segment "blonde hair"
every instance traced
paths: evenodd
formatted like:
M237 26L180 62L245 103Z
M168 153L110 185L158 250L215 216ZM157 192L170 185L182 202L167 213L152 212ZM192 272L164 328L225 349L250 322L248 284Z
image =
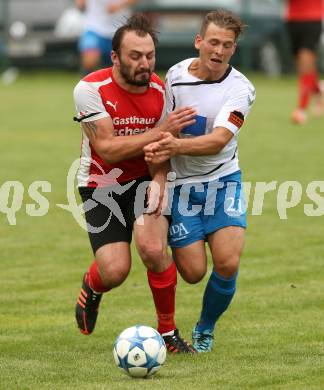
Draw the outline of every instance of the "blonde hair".
M230 11L218 9L219 10L212 11L206 14L203 20L200 31L200 34L203 38L209 25L209 24L213 23L218 26L233 31L235 35L235 40L237 40L244 30L246 26L242 21L237 15Z

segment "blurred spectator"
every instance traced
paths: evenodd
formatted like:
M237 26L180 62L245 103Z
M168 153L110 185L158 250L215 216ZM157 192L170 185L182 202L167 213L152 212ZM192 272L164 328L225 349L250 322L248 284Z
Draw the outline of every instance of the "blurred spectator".
M322 20L324 16L324 0L287 0L286 17L288 31L290 36L293 53L296 59L296 63L298 76L298 105L291 115L293 123L302 124L307 120L306 112L312 97L316 97L314 112L317 116L324 113L324 104L323 91L321 91L317 66L317 51L320 39L322 28Z
M129 16L131 6L138 2L138 0L75 0L75 3L79 9L84 11L84 28L79 41L79 48L81 55L81 67L84 74L90 73L103 65L111 65L110 57L112 37L115 31Z
M64 10L64 11L58 20L55 26L54 33L57 37L62 38L75 38L80 36L83 30L84 16L80 9L74 7L70 7Z

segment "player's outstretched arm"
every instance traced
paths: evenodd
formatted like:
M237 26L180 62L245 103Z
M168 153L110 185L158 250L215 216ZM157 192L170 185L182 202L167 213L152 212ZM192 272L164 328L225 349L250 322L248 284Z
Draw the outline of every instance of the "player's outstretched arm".
M229 130L223 127L218 127L214 129L212 133L206 135L190 138L177 138L170 134L164 134L162 139L146 146L144 149L145 155L145 159L148 163L159 164L175 155L189 155L196 156L217 154L224 148L233 137L233 133Z
M140 135L124 136L115 136L112 120L110 117L106 117L93 121L81 122L82 128L89 139L90 143L100 157L107 163L114 163L135 157L143 154L143 147L152 142L158 141L161 137L161 132L158 128L154 128Z
M165 121L159 126L151 129L142 134L129 136L115 136L113 124L111 117L106 117L92 121L81 121L82 127L88 138L91 144L101 158L107 163L114 163L135 157L143 154L143 148L148 144L158 141L162 138L162 133L168 131L176 134L183 128L194 122L193 116L195 112L192 108L185 108L176 110L168 115Z
M209 134L196 137L192 138L185 138L179 139L177 143L163 139L159 142L162 148L162 149L169 150L171 155L175 155L178 154L195 156L206 155L213 155L219 153L230 141L234 135L231 131L226 128L222 127L217 127Z

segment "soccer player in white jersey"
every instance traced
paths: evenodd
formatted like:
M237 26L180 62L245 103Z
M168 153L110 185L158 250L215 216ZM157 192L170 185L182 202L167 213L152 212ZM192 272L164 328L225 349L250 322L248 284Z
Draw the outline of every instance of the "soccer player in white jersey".
M153 163L171 159L171 168L176 174L172 208L172 221L169 231L169 243L172 248L178 271L188 283L198 283L204 276L207 269L207 259L205 245L207 240L212 255L213 269L204 292L201 315L192 333L194 347L199 352L209 352L212 348L214 330L217 321L228 307L235 293L239 262L243 247L246 218L242 196L241 175L238 159L237 142L238 134L249 112L255 98L255 90L248 78L228 64L237 47L237 40L244 28L242 21L233 13L223 10L217 10L207 14L195 39L195 45L200 57L187 59L173 66L166 75L167 111L183 105L192 106L197 110L196 122L182 130L178 137L168 134L161 140L145 147L146 161Z
M79 41L79 48L81 55L81 66L83 74L87 74L97 69L102 65L111 65L110 54L112 47L112 38L114 33L125 21L130 15L130 7L138 2L138 0L75 0L76 6L84 12L84 28Z

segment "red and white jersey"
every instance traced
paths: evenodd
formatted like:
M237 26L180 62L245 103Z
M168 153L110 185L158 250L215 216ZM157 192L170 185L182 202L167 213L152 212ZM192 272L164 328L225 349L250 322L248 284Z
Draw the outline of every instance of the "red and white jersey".
M149 86L146 92L139 94L130 93L119 86L114 79L112 73L112 68L107 68L89 74L77 84L74 90L74 99L79 121L84 122L96 120L110 116L113 121L115 136L129 136L141 134L157 126L164 116L165 104L164 84L156 74L152 74ZM116 179L120 183L149 175L148 168L143 156L133 158L112 164L107 164L98 156L85 133L83 132L81 151L81 160L78 175L78 187L96 187L100 181L93 179L110 172L114 168L119 168L124 172ZM108 185L103 180L101 185Z
M286 15L286 19L290 21L320 21L324 16L324 0L288 0L287 2Z

